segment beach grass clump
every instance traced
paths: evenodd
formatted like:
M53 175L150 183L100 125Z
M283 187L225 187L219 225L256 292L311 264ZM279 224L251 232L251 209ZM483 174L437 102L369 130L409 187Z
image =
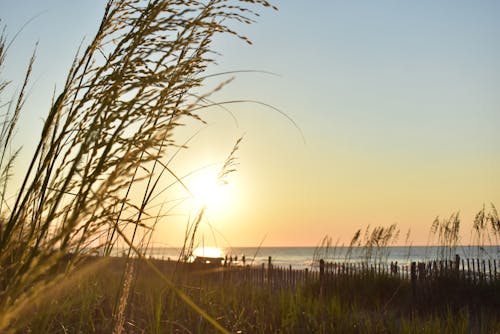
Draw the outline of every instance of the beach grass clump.
M454 213L447 219L436 217L431 226L429 234L430 238L434 238L433 243L439 246L437 250L436 258L446 260L454 258L460 238L460 229L461 221L459 216L459 212Z
M80 255L94 252L109 254L118 242L131 247L129 253L144 252L158 219L164 213L155 209L153 201L173 182L183 185L182 180L170 166L171 160L183 145L175 140L176 129L191 122L203 122L202 111L215 104L206 102L212 91L203 92L206 68L214 62L213 39L216 34L229 34L248 42L246 37L239 34L230 26L235 23L249 24L257 14L254 10L256 6L272 7L268 1L260 0L227 2L222 0L208 1L185 0L173 1L109 0L94 38L76 55L63 86L57 93L45 118L39 140L19 184L10 184L11 176L18 152L14 149L13 135L26 100L26 90L35 61L35 55L30 60L23 84L17 97L1 105L3 119L0 135L0 269L0 330L12 327L39 297L46 285L56 282L79 263ZM5 61L6 39L3 34L0 40L0 68ZM4 93L7 81L0 82L0 94ZM6 200L9 189L15 194L12 201ZM223 88L224 82L214 90Z
M485 254L485 245L497 245L497 256L500 252L500 248L498 248L500 244L500 219L495 205L491 202L489 213L484 204L482 208L475 216L472 227L471 240L470 244L476 246L476 252L470 252L472 253L476 253L475 255L479 257L495 257L495 254Z
M433 259L448 260L453 260L459 247L465 251L469 257L496 259L500 253L500 248L498 248L500 244L500 220L495 205L492 202L488 211L485 205L475 214L472 224L469 242L464 242L461 228L461 222L460 213L456 212L452 214L447 218L436 217L431 226L428 239L427 246L434 245L435 254L429 254ZM496 246L496 254L488 254L486 250L485 246Z
M369 266L374 266L386 264L390 254L390 246L394 245L398 240L400 231L396 224L392 224L388 226L376 226L372 228L369 224L365 230L358 229L353 235L347 247L343 244L339 246L339 240L335 244L330 236L325 236L315 249L313 256L313 263L318 264L321 259L327 261L331 259L335 262L342 262L346 263L355 262L362 262Z

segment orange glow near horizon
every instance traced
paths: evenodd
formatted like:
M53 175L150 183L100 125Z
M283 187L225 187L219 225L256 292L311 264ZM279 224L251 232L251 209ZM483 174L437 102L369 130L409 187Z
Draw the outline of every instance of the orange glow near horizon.
M164 161L176 176L164 174L158 184L158 195L142 215L146 224L152 223L158 210L161 215L153 238L158 244L183 245L189 226L203 207L205 213L196 235L217 246L316 246L327 234L336 242L347 244L358 229L396 224L401 232L398 244L404 244L406 232L411 229L410 242L414 245L427 245L430 226L436 217L446 218L460 211L462 244L469 243L474 216L485 204L488 211L491 202L500 210L500 115L499 111L500 64L498 60L500 29L500 2L428 2L394 6L391 2L367 2L366 10L356 1L322 1L321 10L305 1L280 1L280 12L263 12L257 23L247 32L254 45L243 45L239 39L221 36L214 39L213 60L199 76L208 78L190 94L209 97L216 105L196 109L204 123L189 117L177 120L181 123L172 133L175 143L165 154ZM12 45L1 79L13 80L12 88L20 87L35 42L41 41L33 71L33 94L26 99L25 112L20 115L15 148L23 147L16 159L8 198L16 194L29 164L50 105L54 86L61 87L83 36L91 36L104 10L102 1L53 1L66 5L47 8L44 1L29 0L30 6L14 1L0 1L3 22L10 30L9 38L30 17L34 17ZM236 154L238 167L223 186L218 179L219 171L237 139L244 136ZM141 205L147 181L135 186L131 194L131 217ZM263 69L263 73L237 73L233 81L219 89L222 83L242 69ZM221 103L242 100L260 103Z

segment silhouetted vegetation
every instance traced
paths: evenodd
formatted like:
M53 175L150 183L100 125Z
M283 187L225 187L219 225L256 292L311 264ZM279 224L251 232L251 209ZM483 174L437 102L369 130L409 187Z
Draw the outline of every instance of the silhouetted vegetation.
M276 332L313 333L376 333L391 332L414 333L440 332L459 333L494 333L500 328L498 285L468 285L451 277L442 277L434 281L432 289L414 296L411 281L387 273L379 274L369 271L359 275L344 273L319 280L318 272L309 272L308 281L301 284L294 284L277 267L268 278L268 268L222 267L205 267L158 260L153 263L167 275L175 279L177 286L228 330L235 333L271 333ZM97 259L86 265L100 267L97 275L68 278L80 293L66 291L59 299L44 300L26 326L35 332L64 332L61 323L68 332L111 332L115 323L113 313L115 294L125 288L119 284L121 275L127 264L126 259L114 258ZM158 333L187 332L206 333L217 332L214 328L171 290L165 287L164 282L146 265L139 260L133 264L133 286L126 302L127 306L121 315L125 333Z

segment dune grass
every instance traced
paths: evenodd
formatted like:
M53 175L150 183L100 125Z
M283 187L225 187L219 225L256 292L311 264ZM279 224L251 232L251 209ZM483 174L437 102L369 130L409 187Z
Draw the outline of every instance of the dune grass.
M18 152L14 148L13 135L26 99L26 91L35 61L35 54L31 59L20 91L16 98L2 104L2 125L0 137L0 331L14 328L10 325L39 300L44 290L78 265L81 256L96 250L109 255L118 241L131 247L128 255L141 256L145 251L158 220L165 215L166 208L158 203L158 197L173 184L185 185L170 165L178 150L186 147L175 139L176 129L193 121L203 122L202 111L215 104L208 99L213 91L203 92L206 67L214 62L213 37L218 34L229 34L249 43L248 38L238 34L231 25L252 23L258 6L272 7L266 0L237 1L230 3L222 0L208 1L185 0L171 1L109 0L94 38L76 56L63 86L54 97L52 105L46 116L40 137L20 184L10 184L11 174ZM130 291L124 289L116 294L113 312L116 333L123 327L123 303ZM7 47L6 38L3 34L0 40L0 68L4 64ZM231 156L220 174L228 173L231 166ZM129 275L124 271L120 283L125 286ZM4 80L0 85L0 94L4 93L8 83ZM13 200L7 201L8 190L15 195ZM195 235L195 227L185 239ZM227 80L214 90L223 88Z

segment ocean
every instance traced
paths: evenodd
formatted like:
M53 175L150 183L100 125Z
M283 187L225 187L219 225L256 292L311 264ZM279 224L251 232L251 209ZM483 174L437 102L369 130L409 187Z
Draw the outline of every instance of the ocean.
M364 261L368 258L372 260L392 262L397 262L401 265L405 265L415 261L426 261L445 258L454 259L456 253L462 258L476 258L500 261L500 245L498 246L457 246L453 248L434 246L393 246L380 249L372 248L371 252L365 248L333 247L329 249L312 247L247 247L217 248L220 256L227 257L237 264L242 264L245 256L245 264L256 265L267 264L270 256L274 266L287 267L291 266L296 269L315 268L319 259L334 262L350 261L355 262ZM153 258L177 260L182 248L166 247L158 247L149 249L147 255ZM214 251L214 247L207 248L205 253L203 249L197 249L198 255L210 256Z

